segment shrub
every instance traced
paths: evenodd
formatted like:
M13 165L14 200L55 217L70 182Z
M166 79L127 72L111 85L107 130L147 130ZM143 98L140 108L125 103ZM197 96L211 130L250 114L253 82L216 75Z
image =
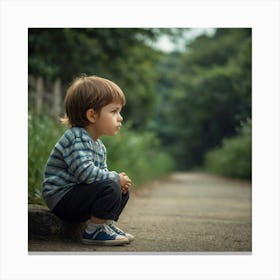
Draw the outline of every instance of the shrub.
M206 154L205 159L205 166L206 170L212 173L226 176L231 177L245 179L251 179L252 152L252 135L251 131L252 129L251 120L249 120L244 124L242 124L241 128L238 135L232 138L224 139L220 148L213 149Z
M138 185L165 175L173 169L174 164L172 159L161 149L159 141L153 133L148 132L136 133L130 130L129 127L123 127L117 137L104 137L103 140L108 152L107 158L107 163L111 170L115 170L120 172L124 170L133 181L134 185Z

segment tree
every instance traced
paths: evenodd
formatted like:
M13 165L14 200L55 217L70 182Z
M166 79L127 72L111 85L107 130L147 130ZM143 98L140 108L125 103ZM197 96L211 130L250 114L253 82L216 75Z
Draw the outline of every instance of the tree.
M189 168L202 164L204 155L208 150L221 144L222 138L234 135L241 122L251 117L251 29L218 29L213 37L202 35L189 44L185 52L178 56L177 64L173 63L174 67L169 67L166 84L172 84L170 89L169 98L165 98L164 105L170 107L169 117L164 120L164 125L172 129L172 135L159 130L166 145L171 146L170 150L177 159L179 164L183 168ZM171 56L167 59L171 63Z

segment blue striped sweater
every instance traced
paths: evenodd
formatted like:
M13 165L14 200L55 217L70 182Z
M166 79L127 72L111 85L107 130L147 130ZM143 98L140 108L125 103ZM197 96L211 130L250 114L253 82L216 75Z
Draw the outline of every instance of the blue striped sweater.
M58 141L54 147L46 164L44 179L42 185L42 195L48 207L52 210L65 194L69 191L76 185L83 183L88 184L98 181L107 179L111 179L119 183L120 178L117 172L108 170L106 162L106 149L100 138L95 142L84 128L76 127L68 129Z

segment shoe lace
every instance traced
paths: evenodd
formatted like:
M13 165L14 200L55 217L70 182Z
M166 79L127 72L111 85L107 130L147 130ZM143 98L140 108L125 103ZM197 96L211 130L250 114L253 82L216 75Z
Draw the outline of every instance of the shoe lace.
M104 224L102 228L102 231L106 233L111 236L115 235L116 233L115 232L109 225L105 224Z
M115 222L114 221L112 222L108 225L115 233L123 235L124 234L125 234L122 230L117 227Z

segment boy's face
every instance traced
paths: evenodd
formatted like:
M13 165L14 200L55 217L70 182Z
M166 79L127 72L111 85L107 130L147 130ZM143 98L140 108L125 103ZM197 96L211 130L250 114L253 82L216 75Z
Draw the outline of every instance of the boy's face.
M99 114L100 115L96 117L96 120L94 124L94 129L96 134L97 133L99 136L104 135L108 135L112 136L116 134L119 130L121 126L123 119L120 113L122 108L122 104L114 102L107 105L102 108Z

